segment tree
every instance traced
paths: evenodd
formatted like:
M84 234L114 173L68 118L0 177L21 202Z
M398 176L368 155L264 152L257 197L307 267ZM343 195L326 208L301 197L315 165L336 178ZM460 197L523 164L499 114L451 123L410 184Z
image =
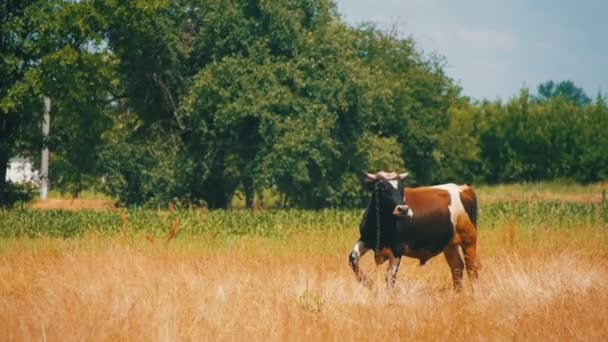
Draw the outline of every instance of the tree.
M583 116L582 114L580 129L575 132L579 149L579 162L572 171L574 178L583 182L591 182L608 180L608 155L604 149L608 144L608 113L608 107L605 95L598 94L593 105L587 107Z
M580 106L589 105L591 102L591 100L586 94L582 88L577 87L572 81L568 80L566 81L562 81L556 84L554 81L549 81L542 83L538 86L538 99L542 101L546 101L552 98L560 96L564 97L572 101L576 104Z
M330 4L325 1L296 2L292 1L271 2L257 1L226 2L218 1L139 2L121 3L99 0L94 2L99 11L108 19L108 44L118 58L124 86L124 104L141 119L142 126L125 139L146 141L151 133L178 138L181 157L190 167L175 169L176 175L189 184L187 191L177 196L195 201L203 200L211 207L226 207L236 187L243 183L248 198L252 199L254 167L250 158L255 155L260 138L256 131L257 120L251 111L241 112L237 105L233 105L226 122L218 108L238 93L238 88L231 89L220 83L215 88L228 91L227 95L207 103L193 111L183 95L197 93L196 89L191 90L193 81L207 82L231 82L230 86L242 86L241 76L221 66L238 66L238 57L242 55L248 66L258 65L265 59L286 59L296 55L304 31L314 27L328 10ZM227 71L226 76L218 74L218 70Z
M332 3L325 0L297 1L204 1L156 2L150 5L95 0L96 7L108 18L108 44L118 59L124 98L121 102L126 110L138 116L140 124L135 131L119 135L123 141L142 148L136 159L147 164L138 168L150 175L166 174L156 165L170 165L170 174L186 183L156 187L143 184L154 178L138 177L108 160L115 168L106 170L110 179L125 180L110 183L130 189L150 189L143 197L127 196L149 202L156 198L174 198L205 203L212 208L227 207L236 189L242 188L249 206L255 193L269 187L277 187L291 205L312 208L331 206L352 206L361 197L353 182L361 172L375 166L368 153L380 141L400 150L398 159L407 161L421 182L432 181L441 132L450 124L448 110L459 91L444 74L440 60L424 57L416 51L413 41L386 34L370 26L351 28L339 21ZM157 136L175 142L175 153L155 161L146 143L151 137L154 142ZM349 190L343 190L342 179L351 183ZM108 158L122 153L104 153ZM140 185L128 186L130 179Z
M42 102L34 94L34 98L26 96L27 93L35 93L37 89L37 75L31 71L32 65L37 59L32 52L27 50L25 42L28 38L26 26L29 26L26 20L26 10L37 1L7 1L2 3L0 25L0 46L2 46L2 58L0 58L0 200L0 206L6 204L7 198L6 170L8 166L9 159L18 147L19 139L23 140L24 133L31 127L36 107L42 106Z
M14 154L35 154L43 144L53 144L53 139L43 142L40 136L40 123L42 119L42 95L50 96L53 103L53 117L57 119L56 123L71 121L71 127L55 126L53 132L66 136L77 134L85 126L95 125L107 98L106 88L109 73L102 71L107 65L106 60L112 58L101 50L101 38L97 33L102 20L85 2L53 1L4 1L2 8L2 25L0 29L0 38L3 47L0 74L0 204L5 203L5 172L8 159ZM74 141L65 141L68 145Z
M434 183L440 181L435 172L439 167L437 158L440 153L440 137L450 124L449 109L459 95L460 89L445 75L441 58L432 55L428 57L416 50L415 42L411 39L400 39L393 34L383 33L372 25L367 24L359 28L357 45L359 49L358 54L369 68L374 78L368 96L372 97L373 109L368 113L373 114L364 119L369 123L369 129L380 132L386 136L396 136L402 147L402 156L408 169L412 171L411 180L421 184Z
M605 178L605 160L602 148L606 118L605 103L600 95L594 104L582 106L563 96L556 96L543 101L530 100L527 89L522 89L519 96L512 99L505 104L498 101L493 103L485 102L481 104L479 145L481 149L481 159L486 180L490 182L535 181L563 178L574 179L581 181L597 181Z
M438 165L435 175L440 182L470 182L483 180L481 157L480 135L481 117L480 109L478 105L469 103L469 98L462 98L449 109L450 123L446 130L440 135L439 142L439 146L434 155Z

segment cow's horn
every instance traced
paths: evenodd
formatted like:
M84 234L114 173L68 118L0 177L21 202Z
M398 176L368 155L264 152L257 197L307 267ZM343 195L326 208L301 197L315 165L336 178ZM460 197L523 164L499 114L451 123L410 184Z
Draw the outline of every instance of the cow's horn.
M402 173L398 175L398 178L401 180L405 178L406 178L409 173L407 172L403 173Z
M369 181L373 181L377 180L377 174L365 173L364 172L365 180Z

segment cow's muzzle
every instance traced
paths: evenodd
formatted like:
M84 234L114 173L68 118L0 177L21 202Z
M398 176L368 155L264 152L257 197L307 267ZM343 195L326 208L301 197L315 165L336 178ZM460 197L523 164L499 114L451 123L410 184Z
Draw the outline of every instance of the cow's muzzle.
M410 212L410 208L406 205L397 205L394 210L392 214L398 217L407 217L411 216Z

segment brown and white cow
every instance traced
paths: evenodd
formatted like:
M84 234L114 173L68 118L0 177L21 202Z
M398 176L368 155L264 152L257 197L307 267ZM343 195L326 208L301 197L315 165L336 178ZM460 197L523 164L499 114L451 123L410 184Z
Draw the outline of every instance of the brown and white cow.
M476 253L477 241L477 228L476 224L477 206L476 197L473 189L466 185L446 184L428 187L406 188L403 180L407 174L380 172L373 174L366 174L364 182L371 191L371 197L360 226L360 237L349 256L349 262L359 281L367 286L372 284L359 268L359 259L370 249L374 251L378 266L388 260L389 264L386 275L387 284L393 288L402 256L419 259L422 266L431 258L443 252L452 274L453 284L456 291L461 288L465 265L470 279L477 279L479 266ZM464 263L459 253L460 247L464 255Z

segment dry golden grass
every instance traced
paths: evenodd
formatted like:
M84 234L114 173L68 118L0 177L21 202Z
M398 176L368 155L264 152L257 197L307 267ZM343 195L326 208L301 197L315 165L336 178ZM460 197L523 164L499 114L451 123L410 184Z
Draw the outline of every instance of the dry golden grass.
M486 340L603 340L608 333L608 260L606 253L608 234L605 229L591 228L574 231L545 232L543 244L524 235L514 227L482 232L480 254L483 267L481 278L472 290L469 284L463 293L453 293L446 263L440 255L421 268L412 259L405 259L400 270L397 289L389 294L383 286L384 267L377 270L370 255L363 257L363 269L380 283L372 292L358 285L347 263L347 255L356 238L356 231L296 234L284 241L267 238L242 237L223 243L215 243L202 237L172 240L170 244L153 244L143 236L101 238L92 235L78 240L44 239L7 241L0 257L0 330L3 340L13 341L32 340L133 340L340 340L344 339L371 340L387 338L437 340L459 339Z

